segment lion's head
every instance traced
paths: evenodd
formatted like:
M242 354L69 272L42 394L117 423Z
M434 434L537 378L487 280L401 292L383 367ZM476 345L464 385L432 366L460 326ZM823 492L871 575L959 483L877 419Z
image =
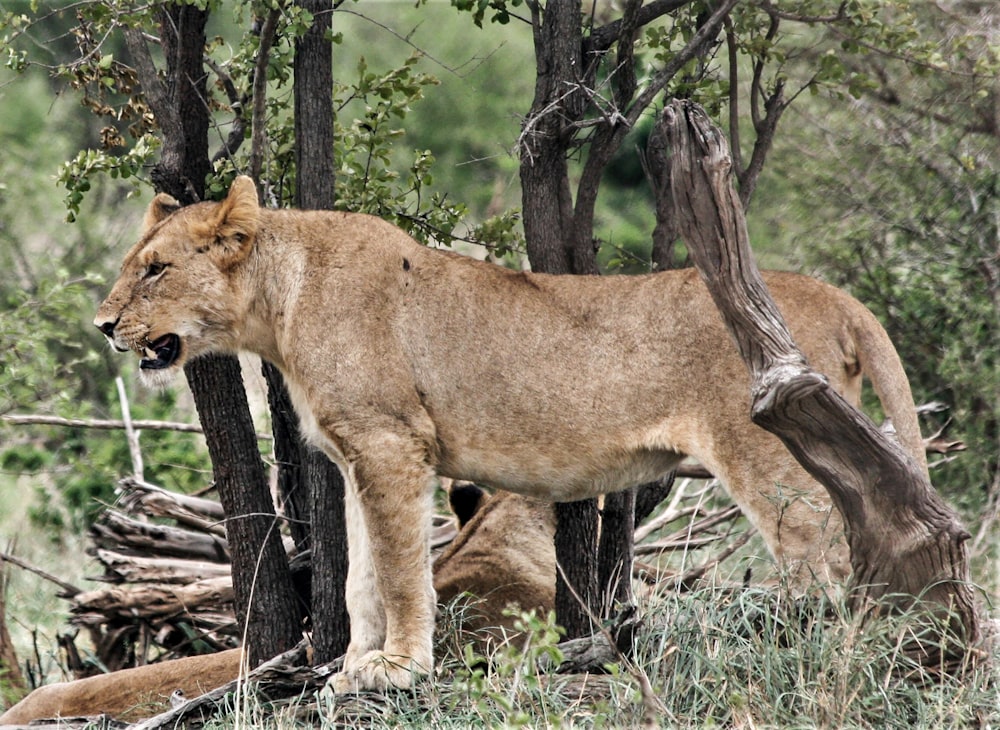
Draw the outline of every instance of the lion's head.
M208 352L236 350L235 339L249 303L244 288L239 285L239 270L251 251L258 228L260 212L255 187L250 177L238 177L225 200L220 203L201 203L183 208L170 195L158 194L147 210L142 237L127 254L118 278L93 321L118 351L134 351L140 358L141 379L149 385L165 385L188 360Z

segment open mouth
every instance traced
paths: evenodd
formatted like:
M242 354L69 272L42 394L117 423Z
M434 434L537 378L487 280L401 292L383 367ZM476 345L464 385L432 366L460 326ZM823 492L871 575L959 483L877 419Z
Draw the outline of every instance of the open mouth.
M181 341L178 335L172 333L164 335L146 346L144 352L145 357L140 360L140 369L153 370L169 368L177 361L181 352Z

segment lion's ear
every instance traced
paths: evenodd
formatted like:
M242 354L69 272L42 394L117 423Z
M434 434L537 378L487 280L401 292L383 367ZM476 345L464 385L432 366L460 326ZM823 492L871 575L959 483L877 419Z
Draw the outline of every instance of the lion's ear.
M148 230L181 207L180 203L173 197L165 193L158 193L154 198L147 209L144 219L144 230Z
M227 264L233 264L243 259L250 250L259 225L260 211L256 186L249 176L239 176L234 181L225 200L220 203L215 213L214 228L215 245L220 246Z

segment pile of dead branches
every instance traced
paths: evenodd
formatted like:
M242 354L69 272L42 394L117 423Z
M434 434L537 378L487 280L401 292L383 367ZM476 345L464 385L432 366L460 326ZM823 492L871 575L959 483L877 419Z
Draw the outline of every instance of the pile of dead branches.
M103 574L93 579L107 585L70 596L70 623L84 630L92 640L96 663L110 671L152 661L232 648L240 643L234 612L229 549L225 533L225 518L220 504L214 500L177 494L131 477L120 482L120 498L115 506L105 511L90 529L91 554L103 568ZM83 666L75 666L69 641L65 643L70 668L79 675Z
M229 549L225 529L225 517L219 503L212 499L175 493L131 476L120 481L117 504L105 511L90 529L88 551L103 571L91 579L103 585L87 591L51 577L69 603L69 622L78 631L60 638L68 670L77 677L235 647L241 642L234 611ZM680 589L691 586L702 575L747 542L752 533L733 506L715 503L712 482L680 479L669 497L636 533L635 577L647 583L670 581ZM450 515L437 515L432 545L437 551L453 539L457 531ZM708 547L682 571L671 569L669 556L679 550L688 551ZM291 538L284 541L293 569L309 570L308 554L298 555ZM85 637L90 645L81 650L76 641Z
M60 639L67 654L67 666L77 677L100 671L107 671L239 646L240 638L234 610L230 557L222 506L215 500L172 492L130 476L119 483L120 498L90 527L90 553L104 571L91 579L106 585L86 592L62 583L60 595L69 601L70 624L88 634L93 645L93 656L82 659L71 636ZM437 548L450 541L457 531L448 518L440 517L433 535ZM298 555L290 537L283 541L292 564L308 570L308 554Z

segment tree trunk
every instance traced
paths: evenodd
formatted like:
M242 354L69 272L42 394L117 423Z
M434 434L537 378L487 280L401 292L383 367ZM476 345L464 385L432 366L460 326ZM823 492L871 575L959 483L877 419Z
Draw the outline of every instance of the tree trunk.
M566 639L572 639L588 635L594 632L592 617L600 617L601 602L597 580L597 542L598 520L597 500L589 499L556 505L557 522L555 536L556 557L558 567L555 600L557 621L566 631Z
M167 3L161 11L160 39L166 66L166 84L156 78L156 84L163 92L156 95L160 109L150 100L155 115L169 121L162 123L163 149L160 163L153 168L152 177L156 190L169 193L184 205L203 200L206 176L211 172L208 150L209 123L206 78L203 61L206 41L205 28L210 13L193 5ZM147 79L141 79L145 88Z
M955 659L960 664L967 650L981 638L982 630L969 579L967 533L954 512L936 494L923 472L889 437L830 388L824 377L811 370L793 342L753 260L739 197L732 184L732 164L724 137L697 105L675 100L661 115L662 132L670 144L672 189L685 242L751 373L752 420L782 439L793 455L828 491L845 520L852 565L851 608L865 612L877 605L918 609L935 620L934 629L947 632L921 642L919 629L905 649L934 667Z
M301 440L298 420L280 372L272 363L262 361L262 373L266 383L274 444L273 454L277 469L277 491L283 514L288 522L290 535L300 553L311 548L310 522L310 498L307 479L304 473L307 447Z
M574 271L572 253L569 248L573 240L573 206L566 155L573 135L568 125L583 114L584 98L580 91L571 91L582 70L582 36L580 24L580 2L572 0L550 0L542 11L537 5L531 4L536 56L536 80L534 100L521 134L520 147L520 170L523 218L528 256L534 270L546 273L596 273Z
M573 208L567 162L568 148L573 136L568 124L582 116L585 99L580 91L568 91L573 83L582 80L582 36L579 17L580 5L572 0L552 0L542 9L532 5L536 60L536 81L534 101L521 135L520 157L523 221L529 260L534 271L555 274L580 273L594 274L596 270L576 271L571 244L575 240ZM556 601L557 621L566 629L568 638L583 636L591 631L591 615L599 615L600 608L596 577L597 504L595 500L556 505L557 526L555 540L557 561L562 568L557 574ZM586 598L586 605L580 605L580 598ZM572 588L563 582L568 579Z
M313 26L297 41L294 64L294 114L296 129L296 203L300 208L332 210L335 202L335 174L333 150L333 105L332 44L327 36L332 28L332 0L297 0L297 5L313 14Z
M691 3L687 0L643 4L640 0L627 1L621 19L582 33L581 4L574 0L551 0L545 4L529 3L534 39L536 79L534 99L519 140L523 224L529 260L535 272L592 275L598 274L593 228L595 206L604 169L639 116L667 84L693 58L708 53L730 10L738 0L724 0L704 15L697 32L638 95L634 67L634 43L641 26ZM597 534L595 508L557 507L556 557L562 565L590 565L597 548L584 540ZM626 523L607 517L602 524L603 561L610 565L630 560L631 522L626 510L612 510L625 517ZM572 591L557 589L557 615L571 637L588 630L590 621L575 625L565 617L582 615L572 603ZM586 148L574 203L567 162L571 154L579 154L578 148ZM590 595L586 584L577 587L580 595ZM659 247L656 253L665 260L669 254ZM613 62L607 62L612 46L616 46ZM587 524L571 524L569 520L593 520ZM589 608L597 614L597 604ZM613 508L619 498L612 497Z
M634 530L636 499L636 489L632 488L617 493L606 495L601 513L601 530L597 556L597 584L601 593L602 618L613 615L617 606L631 603L633 598L631 582L632 566L634 558Z
M247 635L247 652L252 666L295 645L300 637L300 614L292 590L291 576L279 532L237 360L229 355L195 359L184 368L205 433L220 499L228 516L226 527L232 557L237 616ZM204 55L208 11L191 4L166 4L161 12L161 43L166 66L165 78L158 77L144 38L138 31L126 31L126 40L136 63L140 81L161 128L164 143L161 160L152 173L155 186L186 205L204 199L205 181L210 169L208 150L209 123Z
M254 666L294 646L301 638L301 609L296 600L291 575L255 434L237 358L230 356L208 356L191 361L185 368L208 445L217 489L226 515L227 540L232 558L234 591L237 617L246 634L245 648L250 665Z
M320 452L311 451L307 464L307 473L311 498L312 526L312 571L311 610L313 633L314 663L326 663L345 654L350 637L350 627L345 594L348 559L344 500L345 484L339 469Z
M328 0L298 0L298 4L313 14L314 24L297 43L294 72L294 91L296 158L296 206L305 209L333 209L335 201L335 191L332 47L328 34L332 26L332 3ZM312 588L311 592L314 663L325 663L346 653L350 635L345 593L348 559L344 502L345 483L339 469L322 453L314 449L304 449L303 474L305 481L301 488L311 499L312 559Z
M16 653L7 626L6 598L8 585L8 573L5 567L0 573L0 706L10 707L28 692L28 687L20 668Z

